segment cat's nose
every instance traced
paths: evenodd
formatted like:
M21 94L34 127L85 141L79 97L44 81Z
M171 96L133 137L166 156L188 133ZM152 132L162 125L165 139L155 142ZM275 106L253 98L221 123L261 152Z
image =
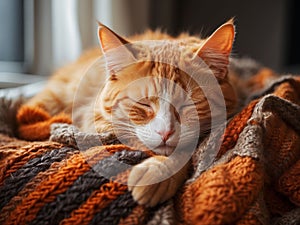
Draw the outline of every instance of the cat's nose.
M168 130L164 131L156 131L161 137L164 143L168 140L171 135L176 131L173 130Z

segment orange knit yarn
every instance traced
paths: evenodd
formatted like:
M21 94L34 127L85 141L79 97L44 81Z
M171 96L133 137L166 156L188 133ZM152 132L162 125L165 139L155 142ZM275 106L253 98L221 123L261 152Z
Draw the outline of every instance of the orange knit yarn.
M90 165L86 163L84 159L81 154L74 154L71 158L67 160L67 164L63 167L56 173L51 176L46 180L45 180L38 185L33 192L32 192L27 196L22 199L22 203L18 205L5 224L13 224L17 225L29 222L34 219L35 216L42 207L48 202L53 201L57 194L62 193L82 174L90 169ZM73 167L75 166L80 169L76 170L76 173L73 172ZM66 173L69 176L65 176Z
M29 160L54 148L61 148L62 146L61 144L57 143L40 143L40 145L32 144L27 145L19 149L18 153L13 155L7 159L4 163L0 165L0 185L2 184L3 180L9 176L20 168Z
M297 92L295 92L293 86L289 83L283 83L285 84L281 84L274 92L274 96L275 95L284 99L288 100L297 104L299 104L299 96Z
M262 188L263 182L263 178L261 175L263 172L261 165L255 160L250 157L243 157L237 156L229 162L225 164L218 165L202 174L196 181L188 185L187 185L181 198L183 210L182 212L184 221L188 221L188 224L201 224L206 225L215 224L231 224L247 211L248 208L253 202ZM192 205L198 207L193 207L185 206L185 202L187 198L192 201Z
M91 168L94 164L100 165L101 169L110 168L115 158L124 162L132 157L133 151L142 153L137 157L132 165L139 163L148 156L152 157L153 153L139 151L123 145L117 145L89 147L84 151L80 152L76 147L52 142L24 142L16 143L4 137L0 152L0 187L3 191L0 203L0 224L38 224L49 215L45 222L54 221L64 224L96 224L103 219L113 222L107 224L160 224L164 223L193 224L234 224L239 225L266 224L293 211L297 213L300 205L300 139L298 115L300 111L298 105L300 101L300 78L291 79L287 81L280 81L265 92L282 98L263 108L263 101L266 97L253 101L231 120L226 128L222 145L217 157L212 165L204 171L198 166L199 162L195 160L194 168L199 170L178 192L175 197L166 203L153 208L138 206L128 191L126 184L129 172L126 166L123 171L118 171L108 178L94 172ZM22 107L18 114L20 136L31 135L39 140L49 137L50 124L54 122L70 121L66 115L56 120L40 108ZM85 197L76 202L69 199L75 199L87 189ZM270 76L266 73L265 77L254 82L259 85ZM289 107L286 103L291 105L291 110L285 110L284 106ZM61 155L63 151L67 152L59 157L57 152ZM97 184L91 187L86 184ZM230 154L222 157L226 152Z
M292 202L299 207L300 207L300 160L298 160L294 165L281 176L278 182L278 191L289 197L290 201Z
M223 136L223 141L219 151L217 155L217 158L219 158L229 150L233 148L241 132L245 127L248 121L252 114L253 110L256 105L258 101L259 100L254 100L248 104L242 111L242 112L236 115L229 123L227 127Z
M272 115L267 118L266 125L270 128L265 131L264 146L265 144L264 153L267 157L266 170L270 179L269 183L272 183L278 180L284 171L288 170L292 164L296 162L300 154L300 140L299 135L292 129L287 125L277 116Z
M93 218L94 214L95 214L105 207L114 200L120 195L124 194L127 190L127 185L122 184L118 182L114 182L112 181L108 183L107 183L102 186L101 186L99 190L94 191L87 201L83 204L78 209L73 211L70 217L65 219L61 221L60 225L87 225ZM130 171L125 171L125 173L128 177L129 172ZM124 176L122 173L119 175Z
M120 220L119 225L138 225L142 223L145 219L147 215L147 211L146 211L144 206L139 205L135 207L132 212L129 216L125 218Z
M36 187L44 180L48 178L46 177L53 176L57 173L59 169L66 166L66 160L63 161L55 163L53 163L49 169L43 172L40 172L39 174L26 184L26 185L15 197L11 199L9 203L4 207L3 208L1 212L0 224L2 224L7 220L9 216L15 209L18 205L22 203L23 196L27 196L36 189Z

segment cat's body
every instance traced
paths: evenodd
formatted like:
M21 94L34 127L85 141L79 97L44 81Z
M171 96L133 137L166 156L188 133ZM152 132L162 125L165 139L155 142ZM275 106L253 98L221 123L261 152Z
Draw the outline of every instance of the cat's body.
M237 101L235 93L228 78L228 63L234 37L234 29L233 22L229 21L221 26L216 32L206 39L202 39L184 34L176 38L160 32L147 32L125 40L104 26L100 24L99 35L101 49L92 49L81 56L76 62L61 69L53 75L44 91L30 100L27 104L41 107L53 115L63 111L72 115L73 121L82 131L91 132L113 132L124 141L128 141L142 145L160 155L166 155L152 158L133 168L129 178L129 185L135 199L141 204L153 206L172 197L187 175L188 165L186 161L179 165L167 157L177 148L183 152L199 139L202 134L208 132L213 118L226 118L235 112ZM169 174L166 180L155 183L146 184L149 179L162 171L166 171L164 175Z

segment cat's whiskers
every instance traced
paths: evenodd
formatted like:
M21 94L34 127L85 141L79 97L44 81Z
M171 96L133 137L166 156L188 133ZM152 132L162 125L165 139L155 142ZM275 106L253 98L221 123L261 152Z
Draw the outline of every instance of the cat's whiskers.
M132 135L132 136L127 134L119 135L121 134L117 135L117 138L120 140L126 140L133 139L137 139L137 137Z
M132 37L130 42L103 25L99 24L98 35L101 48L96 48L83 54L77 61L60 70L51 80L42 93L30 100L29 105L41 107L52 115L56 114L62 111L72 114L73 124L79 127L81 131L86 132L113 133L122 143L137 149L147 149L164 156L169 156L177 150L182 150L184 157L175 155L171 160L154 160L155 156L144 161L139 165L156 168L145 173L139 166L134 166L128 175L128 184L132 184L131 194L137 203L152 207L173 197L188 175L189 162L178 172L173 173L173 162L177 164L177 159L188 158L194 149L204 137L213 133L218 126L223 126L221 119L230 116L235 108L236 96L228 78L228 68L229 58L234 38L234 27L232 19L219 28L208 38L204 39L186 34L175 37L159 32L150 32ZM143 181L154 176L159 177L162 170L166 174L172 174L170 178L154 184L142 185ZM138 181L134 178L134 182L129 181L131 177L139 177Z
M121 120L117 120L117 118L114 122L113 120L113 125L119 125L129 127L135 127L131 122L130 124L127 120L126 122Z
M134 126L130 124L124 123L120 122L122 121L117 121L119 122L114 123L113 130L115 130L117 133L119 138L120 137L124 136L129 137L136 137L136 134L134 130Z
M118 133L122 133L131 134L135 135L135 132L132 130L124 128L114 128L116 129L112 129L114 130Z

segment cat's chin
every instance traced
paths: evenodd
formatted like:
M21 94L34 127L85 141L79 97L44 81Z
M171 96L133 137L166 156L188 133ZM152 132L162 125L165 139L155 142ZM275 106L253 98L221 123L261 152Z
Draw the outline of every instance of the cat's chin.
M176 147L165 145L161 146L156 147L158 148L153 149L154 152L160 155L168 156L172 154L175 148Z

